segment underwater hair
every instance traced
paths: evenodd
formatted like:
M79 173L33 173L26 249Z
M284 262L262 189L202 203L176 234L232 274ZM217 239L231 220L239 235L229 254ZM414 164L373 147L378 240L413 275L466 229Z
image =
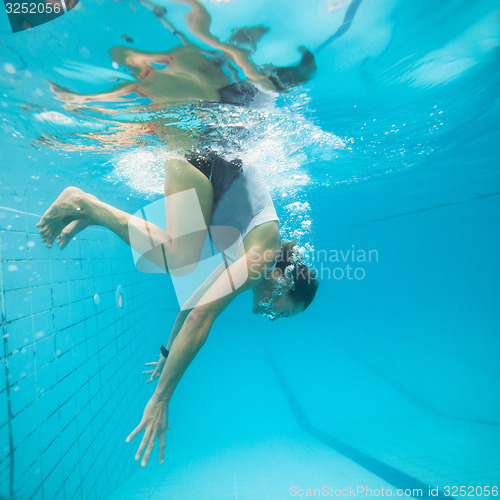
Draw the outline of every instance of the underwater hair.
M293 299L298 302L302 302L304 305L303 311L307 309L312 302L316 294L319 284L315 271L310 269L297 255L294 251L297 241L283 241L281 251L276 261L276 268L281 270L282 274L292 278L293 285L292 289L288 292Z

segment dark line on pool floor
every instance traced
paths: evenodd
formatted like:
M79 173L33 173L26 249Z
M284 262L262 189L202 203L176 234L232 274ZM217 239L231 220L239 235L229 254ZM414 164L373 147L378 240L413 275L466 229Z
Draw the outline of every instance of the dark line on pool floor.
M396 488L403 489L422 489L422 494L419 498L431 497L428 493L431 486L385 463L317 428L313 425L309 419L284 375L270 355L268 355L269 364L291 409L292 413L300 427L309 434L322 442L339 454L352 461ZM455 498L441 495L431 498Z
M478 418L462 417L444 411L433 405L407 388L400 382L392 378L374 365L374 364L356 354L352 349L344 344L339 344L346 352L360 363L370 370L388 385L397 392L417 406L422 408L431 414L450 419L467 422L475 424L486 425L500 427L500 422L492 420L486 420ZM363 326L361 322L357 322Z
M492 193L488 193L464 200L444 203L437 205L402 213L379 218L370 220L369 221L354 225L348 227L350 228L363 226L379 222L407 216L429 211L439 209L446 208L452 206L464 204L495 196L499 196L500 192L494 192Z

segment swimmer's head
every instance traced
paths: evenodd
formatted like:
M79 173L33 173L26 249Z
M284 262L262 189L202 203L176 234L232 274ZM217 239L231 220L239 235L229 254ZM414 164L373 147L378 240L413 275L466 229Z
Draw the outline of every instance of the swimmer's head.
M270 273L268 280L271 284L271 290L267 296L258 301L254 308L254 312L265 316L272 320L284 317L289 317L294 316L307 309L312 302L318 289L319 285L315 272L308 268L308 266L297 257L293 250L297 242L287 242L282 245L280 254L276 262L276 266Z

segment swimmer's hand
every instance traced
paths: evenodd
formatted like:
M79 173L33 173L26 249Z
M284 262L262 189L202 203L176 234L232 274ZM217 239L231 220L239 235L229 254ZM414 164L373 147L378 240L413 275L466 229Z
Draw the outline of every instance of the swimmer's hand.
M161 374L167 358L161 354L158 362L155 362L145 363L145 366L153 366L156 368L148 370L141 372L146 375L151 375L149 379L145 382L148 383L152 382L155 380L159 378Z
M141 443L135 456L135 460L138 461L145 450L141 463L142 468L147 465L155 441L158 437L159 445L159 463L163 464L165 443L165 431L170 427L167 422L168 414L168 403L160 400L153 395L146 405L141 422L132 432L127 438L125 442L129 443L141 430L145 430Z

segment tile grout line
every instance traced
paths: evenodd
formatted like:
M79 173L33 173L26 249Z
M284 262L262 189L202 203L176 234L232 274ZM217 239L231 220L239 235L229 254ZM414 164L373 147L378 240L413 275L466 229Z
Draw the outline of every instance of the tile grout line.
M0 209L10 211L16 213L27 215L35 216L37 217L41 217L41 215L32 213L25 211L18 210L14 208L2 206L0 206Z
M75 399L75 403L77 414L76 420L77 436L77 446L79 457L82 457L82 449L80 441L80 437L83 431L80 430L81 423L78 417L80 410L78 406L78 399L76 396L76 390L74 395ZM82 488L83 480L83 474L81 466L81 461L79 460L77 464L78 468L78 473L80 481L77 491L80 490L80 497L83 498ZM78 261L80 266L81 274L83 277L82 261L82 257L80 241L79 240L74 242L78 244ZM75 340L72 334L72 345L71 350L73 355L75 347ZM75 366L76 362L75 360L73 363L73 372L78 368ZM71 289L69 289L69 295L71 299ZM75 492L72 493L75 495Z
M35 383L35 402L41 398L38 389L38 381L37 350L35 342L33 300L32 290L34 288L30 280L32 276L31 257L31 252L28 243L30 239L29 234L29 228L28 217L26 217L26 243L28 268L28 287L30 299L31 336L33 348L33 360ZM39 463L40 471L40 478L39 485L36 491L40 491L42 500L44 500L43 478L44 476L43 471L44 467L41 459ZM41 440L40 432L37 432L38 458L42 458ZM25 190L24 196L25 214L28 215L36 215L27 212L27 195ZM52 296L52 288L50 291Z
M97 394L97 398L104 402L101 406L103 407L95 416L91 416L87 425L84 425L86 432L98 416L102 418L109 413L113 414L116 409L121 408L114 397L109 395L109 381L104 375L104 368L108 369L108 373L113 361L118 355L111 356L109 346L114 345L117 341L117 332L123 330L117 326L119 320L124 321L123 325L126 331L120 333L122 340L127 348L131 345L135 345L136 342L130 334L134 328L132 319L139 313L134 308L130 308L123 316L118 316L116 312L115 305L108 307L96 314L92 306L93 313L87 317L88 311L78 314L74 317L82 318L75 323L71 320L76 303L79 307L92 298L90 296L79 299L80 294L73 295L73 291L69 290L69 301L64 305L70 307L69 316L71 324L62 328L62 323L58 328L66 329L70 331L73 325L83 323L88 319L95 318L96 326L95 337L97 344L97 350L95 354L97 358L99 368L95 375L98 380L98 385L99 389ZM59 465L59 470L62 471L64 476L74 476L78 477L78 472L74 472L79 465L75 465L69 474L66 473L67 467L61 463L70 450L77 449L80 456L80 443L77 438L68 449L68 447L63 448L64 454L48 474L49 478L45 477L45 462L41 459L40 466L42 481L42 487L33 493L32 498L39 493L47 498L43 484L47 483L55 476L50 476ZM30 302L28 322L29 324L29 316L32 319L31 324L32 341L29 345L33 345L35 362L34 365L35 369L34 376L35 381L38 381L38 371L41 367L37 365L38 358L36 350L35 330L33 322L33 318L39 315L48 314L52 319L52 325L54 322L54 314L63 309L58 306L57 309L54 305L55 297L51 289L51 305L49 309L40 311L34 314L36 300L33 295ZM16 429L16 418L13 419L13 412L16 408L15 404L17 400L12 383L8 388L10 391L10 396L8 400L10 407L9 418L8 422L12 428L12 439L11 452L5 456L5 465L7 466L9 459L16 462L17 467L15 472L19 473L20 464L17 459L17 446L14 451L14 440ZM5 291L5 289L8 285L7 280L7 272L4 277L0 275L0 291L2 297L0 307L2 307L3 313L1 329L7 331L11 331L11 321L7 321L6 308L9 307L9 294L11 290ZM27 259L22 259L27 261L29 268L35 261L45 263L54 264L54 266L64 266L68 262L75 262L81 265L83 261L82 258L82 248L80 248L78 257L71 259L57 259L47 258L33 259L34 256L29 248L28 251ZM34 233L30 233L32 222L29 216L36 215L15 210L16 212L26 214L26 230L16 231L8 231L0 230L0 241L4 233L16 232L18 236L25 238L30 238ZM37 284L29 281L29 285L23 288L29 293L33 290L39 288L48 289L54 286L54 277L53 273L55 268L50 265L49 268L50 281L39 286L32 286ZM18 482L22 482L21 488L27 482L21 474L19 478L12 472L14 469L12 465L10 473L12 473L11 489L11 493L10 497L13 498L13 494L19 486ZM56 398L56 403L58 406L54 412L41 423L43 423L53 416L54 414L59 416L59 422L61 417L61 409L75 396L72 396L64 401L60 399L60 394ZM84 496L83 483L82 476L89 477L89 473L93 472L93 476L97 475L95 464L91 463L86 470L86 475L83 469L79 469L80 475L79 479L82 493L80 494ZM99 476L100 483L107 482L114 475L107 466ZM100 450L97 456L101 461L107 462L107 456L112 452L112 448L105 448ZM91 443L84 452L88 453L90 448L92 448L89 456L93 456L97 449L94 445L94 429L91 427ZM87 278L70 278L68 274L65 281L61 281L61 285L65 283L69 285L74 281L84 284ZM126 271L128 286L134 286L139 285L139 280L134 280L128 283L130 276L137 271L134 269ZM63 430L68 429L70 425L76 426L77 434L80 437L80 422L72 418ZM40 395L36 393L34 399L23 407L15 416L17 418L18 414L23 413L27 407L32 406L36 401L40 399ZM66 477L57 491L63 494L68 493L66 484L70 484L67 477ZM106 419L102 425L98 424L98 430L95 436L101 437L105 435ZM12 377L14 373L13 371L15 367L13 363L14 359L9 357L10 363L8 370L9 376ZM6 356L4 357L7 359L8 348L12 340L5 336L4 340ZM123 276L124 272L112 272L108 274L114 281L119 276ZM45 450L41 450L40 445L40 439L38 439L38 445L39 455L42 455L54 441L54 440L46 446ZM105 492L109 494L104 483L103 488L94 486L90 491L102 490L101 494ZM57 378L57 382L52 386L48 390L56 391L57 384L64 380L69 374L61 379ZM149 288L153 279L140 279L144 286ZM43 366L47 366L55 361L56 371L59 374L57 359L55 359ZM131 299L136 300L141 297L141 292L130 296ZM73 338L68 354L68 357L75 347ZM10 262L10 258L2 261L2 257L6 255L4 251L0 258L1 263ZM37 425L36 429L30 432L26 437L30 437L41 425ZM122 258L117 260L119 263L119 269L126 258ZM97 259L103 264L107 263L110 259ZM108 332L102 340L100 330ZM85 334L85 340L82 340L78 345L86 343L87 339L87 334ZM55 339L59 330L49 336ZM112 439L117 442L116 434L112 432ZM106 316L102 316L102 320L100 322L100 313L106 313ZM113 376L113 386L118 380ZM114 292L114 284L109 291ZM90 398L84 406L88 405L92 396ZM79 300L73 301L71 299L72 297ZM81 363L79 367L83 366L86 363ZM104 269L101 275L105 275ZM99 273L94 276L101 276ZM106 348L106 355L103 354ZM70 374L75 371L73 365L73 370ZM129 417L131 422L133 417ZM69 418L65 418L66 423ZM27 440L23 438L23 443ZM26 198L25 200L25 209L26 207ZM0 268L0 274L3 272ZM6 385L10 383L9 379ZM128 256L126 260L130 260ZM88 329L85 326L85 331ZM52 396L55 394L52 391ZM39 438L42 436L39 433ZM86 382L82 387L88 383ZM107 339L112 338L112 340Z
M3 266L1 265L2 259L2 249L0 244L0 285L1 307L1 311L2 333L5 357L4 359L6 383L7 403L7 410L9 442L10 472L9 470L9 497L13 499L14 460L13 449L12 417L11 399L9 381L9 370L7 352L8 354L6 319L6 314L4 296L3 271Z

